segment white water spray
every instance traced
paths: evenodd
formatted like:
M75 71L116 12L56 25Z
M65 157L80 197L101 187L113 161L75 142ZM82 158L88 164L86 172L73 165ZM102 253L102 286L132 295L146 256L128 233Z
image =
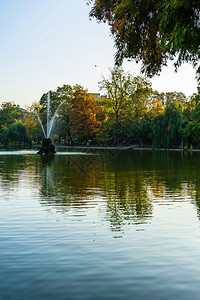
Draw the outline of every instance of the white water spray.
M45 138L49 138L51 134L51 132L53 128L54 123L57 116L58 111L60 107L63 104L61 103L60 103L56 110L54 114L51 119L51 114L50 97L50 92L48 92L47 99L47 126L46 131L45 133L44 127L40 118L36 110L35 111L36 114L41 127Z
M56 118L58 115L57 114L59 109L62 104L63 103L60 103L55 112L53 116L48 124L47 131L47 138L49 138L52 130L53 128L54 123Z
M39 116L36 110L35 113L37 116L38 120L40 124L45 138L47 138L43 125Z
M50 116L50 92L48 92L47 99L47 128L46 137L49 138L50 134L49 135L49 130Z

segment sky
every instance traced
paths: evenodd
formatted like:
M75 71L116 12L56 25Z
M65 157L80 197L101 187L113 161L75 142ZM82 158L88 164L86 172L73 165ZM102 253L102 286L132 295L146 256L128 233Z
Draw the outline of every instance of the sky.
M102 78L102 75L107 76L109 73L109 68L114 68L114 56L115 52L114 43L107 24L99 23L94 19L89 21L89 12L91 7L87 6L85 0L0 0L0 48L0 103L7 101L13 101L23 107L30 106L34 101L39 101L42 95L50 90L56 90L57 87L66 84L74 85L79 84L87 88L89 92L99 92L98 83ZM195 78L195 72L190 64L185 64L175 73L172 63L164 68L160 76L156 76L151 80L153 89L163 92L171 92L173 91L182 92L189 96L196 92L197 88L197 82ZM133 61L125 61L123 65L124 70L129 72L134 76L140 75L140 66Z

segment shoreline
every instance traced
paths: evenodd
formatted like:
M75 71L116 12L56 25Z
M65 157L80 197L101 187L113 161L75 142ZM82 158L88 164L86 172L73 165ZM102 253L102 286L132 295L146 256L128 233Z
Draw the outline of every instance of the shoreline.
M171 148L161 148L143 147L136 147L132 145L133 146L70 146L60 145L56 145L54 146L58 149L72 149L97 150L126 150L145 151L166 151L185 152L200 152L200 149L189 149ZM32 147L36 148L41 147L40 145L32 145Z

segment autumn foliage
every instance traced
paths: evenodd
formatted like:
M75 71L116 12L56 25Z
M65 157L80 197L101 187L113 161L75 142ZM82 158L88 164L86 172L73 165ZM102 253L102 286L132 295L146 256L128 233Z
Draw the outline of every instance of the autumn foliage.
M130 74L124 72L121 68L110 70L110 75L106 77L102 76L102 81L99 82L99 86L102 91L104 96L97 94L89 94L82 86L78 85L73 86L65 85L59 87L54 91L50 91L51 101L51 111L56 117L51 136L54 142L58 144L73 145L127 145L152 146L157 148L190 147L200 147L200 90L188 99L183 93L175 92L160 93L153 90L150 82L140 76L134 77ZM39 101L25 110L11 102L2 103L0 107L0 142L6 144L15 144L35 142L40 142L44 135L35 114L35 109L42 120L42 124L46 129L47 104L47 94L44 94Z
M86 140L86 139L94 137L94 136L98 129L102 121L105 117L103 112L101 106L99 106L85 90L81 89L78 89L74 92L74 96L72 100L72 104L70 114L70 123L69 121L70 126L71 136L72 138L77 137L82 140Z

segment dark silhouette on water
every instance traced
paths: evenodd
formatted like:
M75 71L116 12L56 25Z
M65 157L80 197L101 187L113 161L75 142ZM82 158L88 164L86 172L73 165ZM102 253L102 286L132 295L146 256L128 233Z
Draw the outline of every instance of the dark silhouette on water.
M51 139L50 138L47 138L43 139L43 140L41 149L36 153L38 154L52 154L56 153L54 144L53 143Z

